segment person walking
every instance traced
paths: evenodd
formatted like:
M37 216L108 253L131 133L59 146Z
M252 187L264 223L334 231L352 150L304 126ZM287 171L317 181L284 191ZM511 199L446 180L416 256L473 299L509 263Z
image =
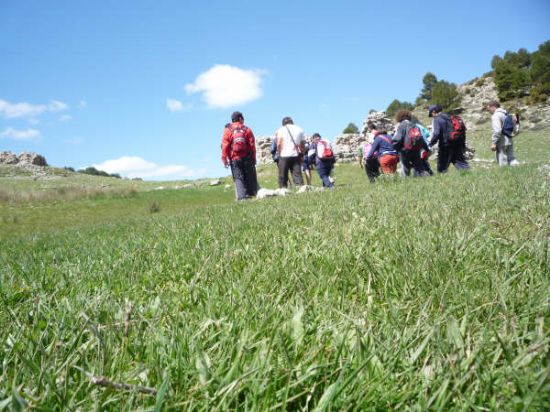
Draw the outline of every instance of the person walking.
M515 166L519 164L514 154L513 140L512 136L514 129L514 124L513 119L500 105L499 101L492 101L487 105L488 109L491 113L492 127L493 131L492 138L491 150L496 152L496 159L499 166Z
M412 120L412 113L407 110L399 110L396 115L396 120L399 124L392 140L395 148L399 153L399 157L401 162L403 176L409 176L414 168L414 176L417 177L427 176L428 174L424 167L420 154L422 150L429 150L423 138L420 130Z
M252 130L244 125L244 115L237 111L231 114L231 122L225 125L222 137L222 148L221 159L224 166L231 168L232 175L235 187L236 197L239 201L247 199L256 196L258 190L258 186L256 170L256 156L255 139Z
M433 134L429 144L431 149L437 142L438 146L437 169L438 173L446 173L451 163L459 170L468 170L470 167L464 155L466 142L466 128L460 117L456 116L452 116L442 111L442 106L438 104L434 104L429 107L428 112L429 117L433 118L432 130Z
M366 157L367 162L372 161L372 159L377 158L381 170L383 174L388 175L395 173L397 168L397 164L399 159L397 150L394 148L391 137L388 134L386 128L381 125L377 126L373 124L368 126L371 129L375 136L374 141Z
M291 170L294 183L297 187L303 185L303 179L301 171L301 165L304 154L305 146L305 139L303 130L294 123L292 117L286 117L282 119L282 126L275 133L275 138L277 141L277 153L279 154L278 171L278 182L280 188L288 188L289 172Z
M314 164L321 179L324 187L331 189L335 187L330 177L332 171L335 163L334 152L333 154L331 143L327 140L322 138L319 133L314 133L312 136L312 142L310 146L310 150L308 152L308 164Z
M360 167L364 169L368 178L371 183L374 183L376 178L380 175L380 165L376 156L372 157L371 159L367 159L368 154L374 142L374 123L370 122L367 125L366 137L366 141L362 144L358 151L358 159Z

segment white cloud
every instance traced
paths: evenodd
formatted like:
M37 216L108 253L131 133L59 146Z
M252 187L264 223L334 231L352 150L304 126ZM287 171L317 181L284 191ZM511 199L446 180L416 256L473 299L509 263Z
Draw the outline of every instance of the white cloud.
M174 112L181 112L187 110L192 106L188 105L184 105L181 101L174 99L170 98L166 99L166 106L169 111Z
M185 91L189 94L198 93L202 93L202 98L210 108L226 108L247 103L255 100L261 97L263 93L261 87L262 76L266 74L264 70L247 70L228 65L216 65L198 76L194 82L185 86Z
M26 102L16 103L11 103L5 100L0 100L0 115L6 118L25 118L34 121L36 117L47 112L57 113L59 112L68 110L69 106L65 103L57 100L53 100L48 104L34 105Z
M68 105L60 101L54 100L52 100L48 105L48 110L51 112L55 113L68 110L69 109Z
M67 122L71 120L72 120L72 116L66 114L59 116L59 121L62 122Z
M108 173L116 173L129 178L139 177L154 180L160 178L167 180L185 179L198 177L206 173L206 169L200 169L196 170L184 165L159 165L136 156L124 156L117 159L109 160L102 163L93 165L96 169L104 171Z
M9 127L0 133L0 137L9 138L16 140L31 140L36 139L40 137L40 131L35 129L17 130Z
M7 118L15 118L26 117L30 118L35 117L45 112L48 108L44 105L33 105L29 103L24 102L20 103L11 103L4 100L0 100L0 114Z

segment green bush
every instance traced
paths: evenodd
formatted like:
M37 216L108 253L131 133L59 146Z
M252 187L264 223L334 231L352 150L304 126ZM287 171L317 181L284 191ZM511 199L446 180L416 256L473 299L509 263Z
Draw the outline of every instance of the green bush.
M396 99L394 99L387 108L386 111L386 115L390 117L392 117L400 110L414 110L415 106L415 105L409 102L404 101L402 102Z
M433 87L432 94L432 103L436 103L441 105L445 111L455 108L460 102L460 97L457 88L456 84L441 80L436 83Z
M351 122L350 122L346 128L344 129L342 133L347 134L355 134L359 133L359 129L357 125Z

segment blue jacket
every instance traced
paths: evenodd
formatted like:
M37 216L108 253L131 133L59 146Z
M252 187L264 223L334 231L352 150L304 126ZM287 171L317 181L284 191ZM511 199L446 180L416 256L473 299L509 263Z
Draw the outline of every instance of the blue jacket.
M381 134L376 136L374 141L367 156L367 159L372 159L376 152L376 157L381 157L388 154L397 155L397 151L395 150L393 146L391 137L386 134Z
M451 119L449 114L442 113L435 117L433 121L433 125L432 138L428 146L434 146L438 141L440 145L449 145L449 138L451 131L452 124Z

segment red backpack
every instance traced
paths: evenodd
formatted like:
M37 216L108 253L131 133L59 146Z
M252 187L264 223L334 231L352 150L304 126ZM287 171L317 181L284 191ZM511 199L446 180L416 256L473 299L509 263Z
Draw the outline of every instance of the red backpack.
M334 158L334 154L332 150L331 146L329 142L325 140L320 140L317 144L317 156L321 159L325 160L332 159Z
M456 116L450 115L451 124L451 128L449 136L449 142L461 142L465 141L466 137L466 130L467 130L462 118L460 116Z
M247 136L247 127L241 124L237 125L230 124L227 126L231 133L231 150L233 155L238 158L244 158L249 156L251 150Z
M403 149L407 151L416 151L422 149L423 136L420 128L413 123L411 125L407 130L404 141Z

